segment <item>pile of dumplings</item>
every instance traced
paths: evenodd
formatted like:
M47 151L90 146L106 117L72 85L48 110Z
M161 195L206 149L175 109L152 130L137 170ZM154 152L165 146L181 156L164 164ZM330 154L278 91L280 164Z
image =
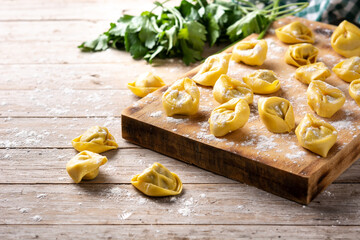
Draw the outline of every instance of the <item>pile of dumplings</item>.
M253 94L269 94L274 93L280 89L280 81L273 71L265 69L256 70L240 80L232 78L227 75L229 62L233 61L252 66L261 66L266 59L268 47L266 40L253 40L249 41L241 41L234 46L232 53L223 53L211 56L207 58L196 75L191 78L179 79L166 90L162 97L162 104L167 116L172 116L177 114L186 115L192 115L198 112L199 106L200 92L196 84L213 87L213 98L221 104L212 111L209 119L210 131L215 137L221 137L242 127L247 123L250 115L249 105L253 102ZM287 64L295 66L295 78L308 86L306 94L308 105L319 117L330 118L345 104L345 94L339 89L325 82L326 78L330 77L331 72L324 63L316 61L320 50L314 46L315 37L312 31L298 20L275 30L275 34L279 40L289 45L284 57ZM337 131L332 125L310 113L306 114L296 128L293 107L287 99L276 97L259 98L258 107L260 119L269 131L275 133L286 133L295 130L299 145L325 158L337 139ZM331 44L335 52L347 58L336 64L332 70L340 79L350 83L349 90L350 95L360 106L360 29L345 20L336 28L331 37Z

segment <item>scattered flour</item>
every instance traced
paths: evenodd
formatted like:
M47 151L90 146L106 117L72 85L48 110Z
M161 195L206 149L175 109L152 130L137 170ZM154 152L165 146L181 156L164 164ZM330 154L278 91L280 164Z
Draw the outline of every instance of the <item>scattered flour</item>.
M186 118L180 118L166 117L166 122L171 123L180 124L185 123L189 120Z
M125 220L129 218L133 213L124 211L123 213L118 215L118 218L121 220Z
M178 209L178 213L182 215L183 216L190 216L191 211L190 208L186 207Z
M27 213L31 210L28 208L21 208L20 207L19 212L25 214L23 213Z
M274 138L273 136L269 137L262 135L260 135L257 140L256 147L255 149L261 151L267 151L275 148L279 145L275 142L274 143Z
M162 115L162 111L156 111L158 112L153 112L148 116L152 117L156 118L154 117L160 117Z
M286 157L291 160L297 159L301 158L306 155L306 152L302 151L299 151L295 153L286 153L285 156Z
M206 134L206 132L202 131L197 133L196 138L201 139L202 139L209 142L210 141L212 141L223 142L227 140L225 139L218 138L211 134Z
M34 215L36 216L31 217L33 221L39 222L42 221L42 217L38 215Z
M43 199L47 197L47 194L38 194L37 197L39 199Z

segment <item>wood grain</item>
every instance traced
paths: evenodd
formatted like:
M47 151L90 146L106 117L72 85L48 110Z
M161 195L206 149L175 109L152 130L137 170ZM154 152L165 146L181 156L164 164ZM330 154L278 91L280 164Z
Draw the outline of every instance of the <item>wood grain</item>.
M68 88L64 88L61 90L37 89L29 91L27 90L7 91L0 91L0 115L3 117L17 117L15 116L30 117L34 116L39 117L96 117L119 116L123 108L130 105L139 99L128 90L105 90L101 91L95 90L75 90Z
M221 138L216 138L211 135L208 128L208 119L213 108L219 105L212 97L211 88L199 86L201 96L199 112L192 117L178 116L174 118L165 117L160 97L167 87L155 92L152 97L155 100L149 103L140 99L137 105L125 109L122 114L122 136L129 141L227 177L256 186L267 191L298 202L307 204L320 192L340 175L347 168L360 157L360 127L360 109L347 92L348 84L338 78L333 74L325 81L343 90L347 98L347 104L330 119L324 119L335 126L339 133L337 143L331 150L326 158L322 158L300 147L294 133L284 134L271 134L260 121L257 110L257 102L260 96L255 96L254 103L250 104L251 112L249 122L241 129ZM294 107L295 119L297 124L303 117L305 112L313 113L306 101L306 94L307 85L295 80L293 76L295 68L286 64L282 59L288 45L279 41L274 34L270 33L266 37L269 47L268 57L261 67L251 67L231 61L229 65L228 75L236 79L240 79L255 70L263 68L273 70L279 77L281 84L281 90L268 96L278 96L288 99ZM332 32L334 26L298 19L314 31L317 39L315 46L320 49L319 58L330 68L333 64L342 60L331 48L328 37L325 33ZM277 27L288 23L295 18L288 18L273 24ZM148 118L155 112L162 114L156 118ZM190 77L196 73L196 69L184 75ZM253 39L257 36L250 36L246 39Z
M121 123L119 118L111 116L104 118L95 118L91 117L87 118L9 118L0 118L0 122L2 127L0 130L0 134L2 137L0 140L0 148L72 148L71 141L74 138L80 135L87 130L90 126L98 125L107 127L115 138L120 148L129 147L133 147L136 146L126 141L121 138Z
M0 65L0 71L1 81L0 90L33 90L37 89L46 90L72 89L79 90L95 90L99 91L113 89L127 89L127 83L134 81L142 72L151 71L155 74L159 75L164 81L170 84L172 82L185 72L189 71L192 67L186 66L179 61L168 61L152 65L148 64L144 61L134 61L131 57L127 57L127 63L123 65L117 64L27 64ZM23 96L17 95L18 99ZM141 72L137 71L141 67Z
M354 226L360 224L360 192L355 184L332 184L326 193L320 195L307 208L298 204L243 184L185 184L183 193L178 197L149 198L140 193L131 184L82 184L19 184L13 185L1 183L0 204L2 211L0 218L0 224L137 224L257 224L305 225L309 226L318 225L343 225ZM35 216L40 216L42 221L36 221Z
M87 183L116 183L123 184L128 183L131 178L155 162L160 162L173 172L177 173L180 177L183 183L202 184L210 183L215 184L231 183L235 184L237 182L204 170L201 170L196 167L173 159L161 154L146 149L132 148L126 149L123 148L101 154L108 157L109 161L101 169L100 175L95 179ZM66 172L65 165L77 152L73 149L0 149L0 162L2 166L0 170L0 183L5 183L12 184L17 183L21 184L30 183L49 183L61 184L73 182ZM358 173L360 170L360 163L358 160L334 182L337 183L360 183L360 176Z
M212 240L223 240L225 235L227 240L238 239L249 239L249 237L256 239L312 239L316 240L329 239L351 239L360 233L360 231L357 226L296 226L262 225L261 227L249 225L217 225L128 225L115 226L111 225L18 225L6 225L0 226L0 237L5 240L10 239L48 239L53 237L66 240L75 238L88 240L89 236L83 233L91 232L91 236L97 239L134 239L145 238L161 240L173 239L186 240L194 238L208 240L210 235ZM19 227L23 230L18 231Z
M2 166L0 170L0 183L15 184L50 183L59 184L72 184L74 183L67 173L65 167L66 163L78 152L73 149L0 149L0 162ZM196 167L173 159L168 157L146 149L133 148L127 149L122 148L120 149L107 152L101 154L108 157L108 161L101 169L99 176L95 179L86 183L111 183L128 184L133 176L141 172L150 165L155 162L159 162L163 164L169 169L180 177L183 183L203 184L214 183L212 184L237 183L234 181L203 170L200 170ZM357 182L358 179L354 178L350 175L348 175L347 181L353 182Z
M137 98L126 93L126 82L133 81L139 74L150 70L161 76L169 84L196 65L186 66L179 60L162 60L150 65L143 61L135 61L127 53L111 50L96 54L81 53L76 47L80 42L90 39L106 29L110 21L114 21L123 13L136 14L151 7L153 0L77 0L31 0L2 0L0 10L0 164L0 239L137 239L141 238L156 239L276 239L280 238L291 239L356 239L359 234L359 161L341 175L333 184L306 207L269 194L261 190L245 185L126 142L121 139L121 124L117 114L128 105L136 102ZM103 153L109 157L109 162L104 166L97 179L74 185L64 170L65 162L77 152L71 147L70 140L94 124L107 125L119 143L119 150ZM130 176L156 161L161 162L179 175L184 183L184 193L176 198L153 199L146 197L134 189L128 182ZM97 95L115 104L109 106L101 104L106 110L95 109L94 103L89 104L89 112L85 103L79 101L73 105L68 98L76 99L72 92L82 98ZM223 48L219 46L215 48L206 48L205 57ZM324 58L328 65L334 64L331 58ZM59 111L70 107L69 111ZM169 4L177 4L177 0Z
M68 0L56 0L52 1L36 0L31 1L21 0L14 1L10 0L2 0L2 7L0 10L0 20L7 21L17 21L21 20L32 21L66 20L102 20L115 21L123 14L138 14L147 9L151 9L153 5L151 0L136 0L128 1L104 0L100 2L91 0L74 1Z

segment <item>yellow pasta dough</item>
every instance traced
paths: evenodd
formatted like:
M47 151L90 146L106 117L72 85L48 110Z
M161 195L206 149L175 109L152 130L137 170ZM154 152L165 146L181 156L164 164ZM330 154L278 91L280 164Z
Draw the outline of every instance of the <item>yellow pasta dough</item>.
M317 63L301 66L296 70L295 75L296 79L306 84L308 84L313 80L321 80L323 81L331 75L330 71L323 62L317 62Z
M270 97L268 98L260 98L258 102L258 109L260 118L267 128L270 131L274 133L281 133L290 132L294 129L295 125L295 121L293 108L290 102L284 98L276 97Z
M339 89L323 81L317 80L313 80L309 85L307 91L307 100L308 104L312 110L316 112L319 116L324 117L330 118L334 114L344 105L345 101L345 94Z
M344 60L335 65L332 70L339 78L347 82L350 82L356 79L359 79L360 77L360 57L352 57L348 59L346 59Z
M118 148L118 145L115 140L113 136L111 135L106 127L97 126L93 126L81 135L72 140L72 144L75 149L79 151L82 151L87 150L92 152L99 153Z
M303 147L323 157L326 157L328 153L331 148L335 143L337 139L338 134L335 128L330 124L322 120L316 118L311 114L307 113L305 117L301 121L297 127L295 131L299 144Z
M248 65L258 66L262 65L266 58L268 48L267 43L265 40L252 40L250 41L242 41L238 43L234 46L232 57L232 59L236 62L242 62Z
M243 80L246 84L250 86L254 93L263 94L268 94L273 93L279 90L280 88L280 84L279 80L273 71L264 69L259 69L248 75L244 77L243 76Z
M315 40L313 32L306 26L300 22L296 21L279 28L275 30L276 35L280 41L291 44L296 43L314 43Z
M302 43L300 44L290 45L285 55L285 62L291 65L298 67L305 65L311 64L316 62L319 51L318 48L314 47L312 44L306 43Z
M79 153L70 160L66 165L66 169L69 175L74 181L75 183L79 183L82 179L90 180L96 178L99 172L99 167L107 162L107 158L106 157L99 154L88 151L87 152L86 150Z
M237 98L234 98L219 106L213 110L209 119L210 131L214 136L219 137L223 136L244 126L247 121L248 121L250 113L250 109L246 100Z
M331 37L331 44L334 50L341 55L348 58L351 57L356 56L360 56L360 29L353 24L345 20L339 25L333 33Z
M353 81L352 81L349 87L349 92L350 96L354 99L359 106L360 106L360 79L358 79Z
M188 115L192 115L197 113L199 106L200 92L194 81L189 78L184 78L176 81L174 84L169 87L162 97L162 103L165 110L167 116L172 116L176 114Z
M146 169L140 174L138 174L131 179L132 185L145 194L149 196L153 196L158 197L164 196L177 195L181 193L182 189L182 183L180 179L176 174L171 172L165 167L159 163L154 163L152 166Z
M140 97L143 97L165 85L163 81L160 77L155 75L151 72L147 72L139 76L137 80L128 84L128 88L136 95Z
M213 91L213 95L216 101L220 103L224 103L234 98L240 98L245 100L250 104L252 103L253 99L253 92L251 88L246 84L242 81L237 80L230 77L224 74L220 76L220 77L214 86Z
M222 74L226 74L228 70L229 61L231 56L231 54L226 54L222 53L224 54L219 54L208 57L202 65L201 68L197 74L192 78L196 83L207 86L214 86L214 85L217 80Z

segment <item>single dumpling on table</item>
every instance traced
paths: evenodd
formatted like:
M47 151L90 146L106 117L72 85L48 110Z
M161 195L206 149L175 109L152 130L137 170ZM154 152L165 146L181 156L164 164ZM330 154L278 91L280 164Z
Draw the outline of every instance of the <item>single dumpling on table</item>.
M176 195L180 194L183 186L181 181L179 177L174 173L169 171L166 167L161 164L156 162L150 167L146 169L140 174L135 175L131 180L132 185L140 191L146 195L151 196L158 197Z
M250 105L253 101L253 92L251 88L246 84L242 81L235 79L232 78L224 74L220 76L220 77L214 86L213 91L213 95L216 101L222 104L234 98L240 98L246 100Z
M350 82L356 79L359 79L360 77L360 57L351 57L340 62L333 67L332 71L341 79L347 82Z
M317 63L301 66L295 70L295 78L302 82L309 85L312 80L320 80L324 81L327 78L331 76L331 72L323 62L317 62Z
M162 103L165 110L167 116L172 116L176 114L187 115L192 115L197 113L199 108L200 92L195 82L191 79L186 77L178 80L170 86L162 96Z
M319 116L329 118L333 116L345 103L345 94L339 89L323 81L319 80L313 80L309 85L307 91L307 102L311 109L316 112Z
M352 81L349 87L349 92L350 96L354 99L359 106L360 106L360 79L358 79L353 81Z
M81 135L72 140L72 144L75 149L80 152L81 151L87 150L92 152L99 153L118 148L118 144L116 142L114 138L109 132L109 130L105 127L97 126L93 126L87 130Z
M248 75L244 77L243 76L243 81L249 86L250 86L254 93L263 94L268 94L273 93L279 90L280 88L280 82L278 78L273 71L265 69L259 69Z
M164 82L159 76L154 75L152 72L146 72L138 77L136 81L132 82L127 85L130 90L136 95L139 97L144 97L150 93L153 92L166 84Z
M302 43L300 44L290 45L285 55L285 62L288 64L298 67L305 65L312 64L316 62L319 51L320 50L311 44L307 43Z
M106 157L99 154L88 151L83 151L74 156L71 160L70 159L66 165L66 169L69 175L74 181L75 183L79 183L82 179L89 180L96 178L99 172L99 167L103 165L107 162L107 158Z
M315 117L311 114L307 113L301 121L297 127L295 131L299 144L303 147L323 157L326 157L328 153L331 148L335 143L337 139L338 134L335 128L330 124L323 120L319 119Z
M202 65L199 71L192 79L197 83L206 86L214 86L214 85L217 80L222 74L226 74L228 70L229 61L231 56L231 54L227 53L221 53L223 54L218 54L208 57Z
M279 40L285 43L293 44L294 43L314 43L315 39L313 32L305 25L298 21L296 21L276 29L275 32L276 35Z
M242 62L248 65L257 66L258 66L262 65L266 58L268 48L267 43L265 40L251 40L249 41L242 41L236 44L233 49L232 60L236 62Z
M355 56L360 56L360 30L357 26L345 20L336 28L331 37L331 44L334 50L339 54L347 58Z
M213 135L217 137L221 137L244 126L248 120L250 115L250 109L246 100L238 98L234 98L223 104L214 109L211 113L209 120L210 127L210 131Z
M295 120L293 108L290 102L284 98L276 97L270 97L268 98L260 98L258 101L258 107L259 115L261 120L269 131L275 133L283 133L290 132L294 129L295 125Z

